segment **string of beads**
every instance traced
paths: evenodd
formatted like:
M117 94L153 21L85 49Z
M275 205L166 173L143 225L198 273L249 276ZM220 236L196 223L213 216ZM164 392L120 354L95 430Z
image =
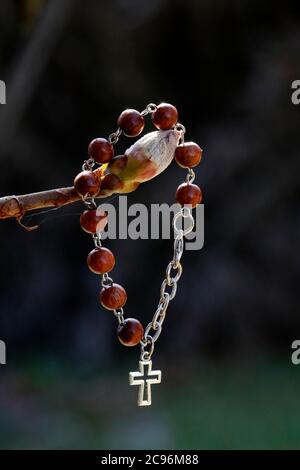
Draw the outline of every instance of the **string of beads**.
M88 147L88 159L84 161L81 172L74 178L74 186L87 208L80 217L80 223L83 230L92 235L95 247L89 254L87 258L87 264L91 272L101 276L101 288L99 299L102 306L113 313L117 317L118 323L117 335L123 345L130 346L141 345L141 360L150 360L153 353L155 343L160 335L169 302L174 298L177 288L177 283L182 273L182 266L180 262L184 247L184 236L194 229L194 221L191 210L197 206L202 200L202 193L200 188L193 183L195 176L193 169L200 163L202 156L202 150L195 142L184 142L185 132L185 127L178 122L178 110L172 105L164 102L158 105L150 103L142 112L132 109L127 109L121 113L117 121L118 127L107 139L101 137L91 141ZM111 164L115 158L114 146L122 134L128 137L136 137L142 133L145 123L144 117L150 113L154 127L160 130L166 130L175 129L180 132L180 143L176 149L174 157L179 166L188 170L185 181L177 189L175 198L181 209L175 216L173 222L174 236L174 251L172 261L168 264L165 278L162 283L159 303L152 320L147 326L145 330L139 320L132 318L124 318L124 312L123 308L127 300L127 294L124 287L114 282L109 275L115 265L115 258L113 253L101 244L101 233L104 229L107 222L107 215L97 209L95 198L99 192L102 184L98 174L92 170L96 164L100 165ZM185 220L189 220L189 228L183 229L178 225Z

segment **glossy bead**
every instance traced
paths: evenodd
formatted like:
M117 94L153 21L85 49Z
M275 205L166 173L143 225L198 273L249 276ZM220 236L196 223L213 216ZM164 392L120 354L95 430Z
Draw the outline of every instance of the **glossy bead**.
M118 119L118 125L122 130L126 136L133 137L137 136L143 131L144 127L144 119L142 115L137 111L133 109L125 109L121 114Z
M91 171L83 171L77 175L74 180L74 186L78 194L82 197L88 196L93 196L97 195L100 189L100 181L96 174Z
M175 159L179 166L186 168L191 168L196 166L200 163L202 155L202 150L196 143L192 142L185 142L184 144L177 147L175 151Z
M127 294L124 288L120 284L113 283L111 286L103 288L100 293L100 301L103 307L109 310L112 310L120 308L124 306L127 300Z
M142 325L137 319L129 318L125 320L124 324L118 327L117 333L119 340L123 345L128 346L133 346L138 345L142 338L144 334L144 330Z
M96 248L90 252L88 256L87 261L88 266L91 271L97 274L103 274L112 270L115 264L115 259L113 253L107 248L102 247L100 248Z
M172 128L173 127L174 127L178 120L178 114L177 110L173 105L166 103L161 103L153 114L152 117L153 122L156 128L163 130L167 130Z
M88 233L92 234L103 231L107 223L107 214L98 210L85 210L80 217L80 224L83 230Z
M186 205L190 205L193 209L195 207L201 202L202 198L202 194L201 190L197 185L189 183L182 183L178 188L176 192L176 202L182 206Z
M97 138L93 140L89 143L88 149L88 153L89 157L93 158L96 162L102 164L107 163L113 158L114 154L114 148L112 144L107 140L103 138Z

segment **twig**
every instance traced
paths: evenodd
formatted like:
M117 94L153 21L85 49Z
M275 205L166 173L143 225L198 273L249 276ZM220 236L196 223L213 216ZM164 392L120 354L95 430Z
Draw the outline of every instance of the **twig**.
M98 177L101 182L101 188L97 198L106 197L120 192L125 193L134 191L140 184L153 178L162 172L172 161L179 136L177 130L171 130L167 131L156 131L145 135L137 141L126 152L126 156L116 157L112 160L108 166L106 164L97 168L94 172ZM17 219L22 226L21 219L28 212L34 210L54 207L58 208L78 201L80 198L73 187L68 187L17 196L13 195L0 198L0 220L13 217Z
M13 195L0 198L0 219L5 219L13 217L19 220L23 217L24 214L30 211L38 209L54 207L58 208L71 203L78 201L80 198L74 189L74 187L68 187L66 188L62 188L28 194L17 196Z

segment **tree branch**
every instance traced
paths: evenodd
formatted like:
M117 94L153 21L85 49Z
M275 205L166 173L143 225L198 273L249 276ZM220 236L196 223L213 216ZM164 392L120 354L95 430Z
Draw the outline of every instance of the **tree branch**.
M80 198L74 189L74 187L69 187L65 188L62 188L28 194L17 196L13 195L0 198L0 219L5 219L13 217L18 219L22 218L25 213L37 209L56 207L58 208L71 203L78 201Z
M126 193L134 191L140 184L153 178L165 170L167 166L171 163L180 135L179 131L173 130L167 131L156 131L145 135L137 141L126 152L124 156L118 156L112 159L109 165L104 165L98 168L94 171L101 181L101 187L97 198L102 198L115 193ZM33 210L54 207L58 208L75 202L81 200L73 186L17 196L13 195L0 198L0 219L15 218L20 222L22 217L28 212ZM37 228L36 226L30 229Z

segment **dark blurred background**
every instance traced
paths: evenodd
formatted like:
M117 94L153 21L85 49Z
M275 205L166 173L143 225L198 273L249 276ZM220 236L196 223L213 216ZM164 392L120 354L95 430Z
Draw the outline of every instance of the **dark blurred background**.
M115 0L82 2L74 0L0 0L0 78L7 83L7 105L0 105L0 169L1 195L18 194L70 185L86 154L88 142L96 136L106 136L115 129L119 112L127 107L143 110L147 103L165 101L175 104L188 131L186 139L198 142L204 150L196 181L203 188L205 207L205 247L200 251L188 251L183 255L184 272L153 359L155 367L163 369L163 384L153 389L153 407L138 409L135 405L137 389L127 387L128 371L136 368L139 350L122 348L115 336L116 320L98 304L99 280L86 269L86 257L92 243L78 225L82 204L23 218L26 225L41 224L38 230L28 233L13 220L1 221L0 338L7 343L7 365L0 368L0 448L58 448L159 449L300 448L300 369L291 364L291 342L300 337L299 292L299 118L300 108L291 103L291 82L300 78L300 3L220 0ZM160 283L172 249L169 240L110 240L105 243L116 254L117 264L112 277L126 287L129 294L126 313L148 324L158 300ZM130 195L129 202L173 202L174 192L184 173L173 163L168 170ZM121 154L129 144L124 138L116 149Z

